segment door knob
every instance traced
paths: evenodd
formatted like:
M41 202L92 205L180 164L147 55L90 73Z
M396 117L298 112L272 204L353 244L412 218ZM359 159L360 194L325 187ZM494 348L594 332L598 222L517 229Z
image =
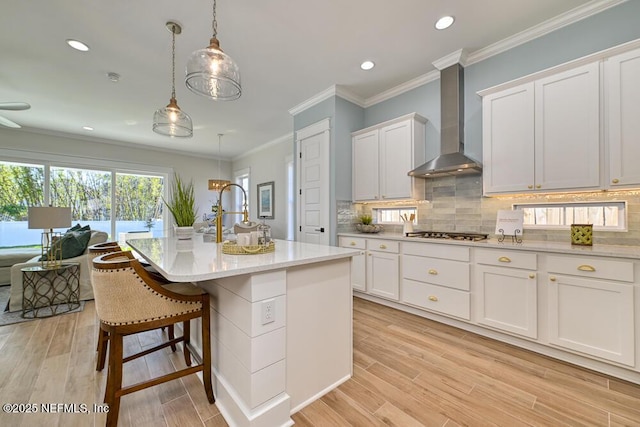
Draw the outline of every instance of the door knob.
M315 231L322 232L326 231L325 230L324 227L319 228L313 230Z

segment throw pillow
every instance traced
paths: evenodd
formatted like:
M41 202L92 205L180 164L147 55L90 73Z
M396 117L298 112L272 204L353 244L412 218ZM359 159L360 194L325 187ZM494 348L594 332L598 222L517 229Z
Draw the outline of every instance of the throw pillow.
M76 257L84 253L91 237L91 229L85 230L79 229L76 231L68 231L52 244L56 249L61 247L61 258L66 259Z

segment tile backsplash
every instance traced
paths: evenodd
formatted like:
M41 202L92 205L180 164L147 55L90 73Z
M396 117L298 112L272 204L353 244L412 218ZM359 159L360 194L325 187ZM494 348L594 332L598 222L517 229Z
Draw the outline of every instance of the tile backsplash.
M623 200L627 202L627 232L600 231L594 230L594 244L633 245L640 245L640 190L628 191L594 192L569 194L565 193L520 195L495 197L482 197L482 176L469 175L437 178L426 180L425 201L411 202L396 202L391 204L396 206L417 206L418 212L416 229L487 233L494 237L497 211L511 208L514 203L549 203L585 201L619 201ZM379 206L389 206L389 204L343 202L338 202L338 232L354 231L353 225L357 220L358 215L371 212L371 208ZM570 242L570 230L534 230L525 228L522 236L525 240ZM384 225L387 231L402 232L402 225Z

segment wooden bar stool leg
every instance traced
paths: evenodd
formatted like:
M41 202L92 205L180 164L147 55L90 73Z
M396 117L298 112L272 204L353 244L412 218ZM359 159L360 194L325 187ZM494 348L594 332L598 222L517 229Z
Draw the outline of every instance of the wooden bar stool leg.
M98 337L98 346L97 350L98 354L96 366L96 371L102 371L104 368L106 359L107 351L109 337L107 331L100 329Z
M120 396L118 392L122 389L123 352L123 336L113 331L113 328L110 333L109 358L109 365L107 383L107 387L105 393L105 401L109 406L109 411L107 415L106 427L116 427L118 421L120 401Z
M168 336L169 340L171 340L175 339L175 333L174 326L173 324L168 326ZM174 353L177 349L176 345L174 344L173 343L170 347Z
M208 295L204 298L202 312L202 348L203 370L203 381L205 390L209 403L215 403L215 399L212 386L211 359L210 327L210 321L209 300Z
M190 320L183 321L183 349L185 364L190 367L192 363L191 358L190 350L188 349L188 345L190 341Z

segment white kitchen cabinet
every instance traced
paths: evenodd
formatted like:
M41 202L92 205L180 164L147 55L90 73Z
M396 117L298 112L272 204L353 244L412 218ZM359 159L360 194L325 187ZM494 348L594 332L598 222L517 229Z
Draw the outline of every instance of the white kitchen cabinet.
M399 297L399 242L383 240L367 239L367 246L366 268L367 272L367 291L369 294L397 301Z
M595 62L485 96L483 100L483 158L484 194L584 189L596 189L600 187L600 80L599 63Z
M351 279L352 289L362 292L366 292L366 256L364 252L366 248L366 239L362 238L348 237L339 237L339 246L341 247L355 249L361 249L364 253L351 257Z
M633 266L632 261L554 255L548 257L548 308L549 340L550 344L581 353L633 367L635 363L634 301Z
M424 180L410 177L406 173L425 162L425 129L426 119L414 113L371 127L352 133L353 157L352 173L354 201L389 200L416 198L424 198Z
M530 338L537 339L537 327L538 323L537 312L537 267L536 254L520 251L477 249L475 253L476 264L475 269L475 317L478 324L484 325L510 333Z
M640 49L638 49L608 58L605 62L605 72L608 108L606 119L608 133L609 159L609 174L608 185L612 188L623 186L635 186L640 185L640 168L638 161L640 154L640 98Z
M402 302L446 315L469 320L470 316L470 268L469 264L470 254L469 248L417 243L403 243L402 260Z
M371 200L379 198L379 153L378 142L379 130L375 129L364 133L353 136L352 142L353 146L353 200Z

